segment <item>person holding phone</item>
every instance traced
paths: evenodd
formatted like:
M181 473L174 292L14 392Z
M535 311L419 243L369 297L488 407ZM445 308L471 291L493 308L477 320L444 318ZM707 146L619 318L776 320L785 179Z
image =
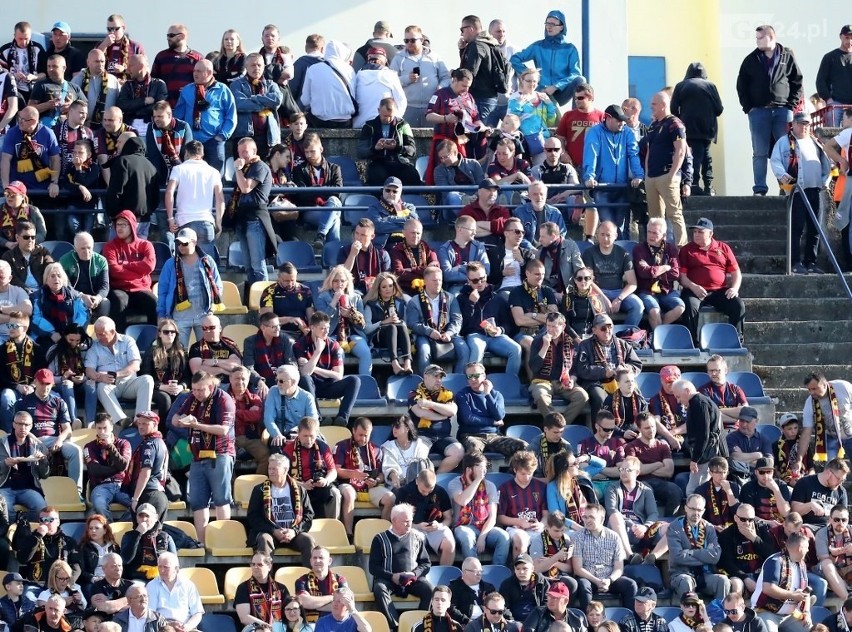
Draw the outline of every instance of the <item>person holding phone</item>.
M399 75L400 81L407 98L406 119L412 127L421 128L430 126L425 117L429 101L437 89L449 87L450 81L450 72L444 61L428 47L427 39L418 25L411 25L406 30L404 36L404 50L398 52L390 62L390 68Z

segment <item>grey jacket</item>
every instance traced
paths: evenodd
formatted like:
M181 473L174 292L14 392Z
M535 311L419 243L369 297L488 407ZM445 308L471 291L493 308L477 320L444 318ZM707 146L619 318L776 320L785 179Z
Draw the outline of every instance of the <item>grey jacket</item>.
M713 567L710 572L715 573L715 567L721 556L721 548L719 544L716 531L712 524L703 519L706 536L704 547L700 549L693 549L690 544L684 528L685 518L678 518L669 525L667 532L667 539L669 546L669 571L672 578L678 574L689 574L706 573L705 565Z
M156 611L149 609L147 614L146 621L144 628L144 632L160 632L167 625L167 621ZM121 626L122 632L127 632L129 628L129 608L114 615L113 620Z
M435 329L427 323L424 317L420 300L419 295L415 294L412 298L406 305L405 318L406 323L415 335L429 337ZM442 289L441 293L445 295L445 300L449 302L447 325L444 332L438 333L446 333L452 336L458 335L461 329L462 323L462 317L457 300L450 294ZM433 314L433 319L438 320L438 314Z
M638 481L637 484L638 490L633 506L633 510L642 520L642 524L649 525L654 522L658 521L659 517L657 506L653 490L645 483ZM609 484L606 490L605 501L606 514L608 518L613 514L621 512L621 508L624 498L624 490L619 480Z
M6 483L12 468L5 464L5 460L11 456L8 435L0 443L0 487ZM49 461L46 457L38 461L30 463L33 478L40 492L41 487L40 479L47 478L50 468ZM49 451L43 443L33 435L29 433L29 439L34 450L39 450L43 455L48 455Z

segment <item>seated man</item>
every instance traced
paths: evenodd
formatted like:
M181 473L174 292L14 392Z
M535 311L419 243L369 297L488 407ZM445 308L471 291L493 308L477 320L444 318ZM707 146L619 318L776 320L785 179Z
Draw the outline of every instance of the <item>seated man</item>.
M166 552L176 553L177 549L173 539L163 528L162 522L158 518L158 510L150 503L140 503L135 506L135 528L125 533L120 542L122 559L126 561L126 574L128 578L137 581L154 579L157 575L157 561L160 554Z
M645 586L637 591L635 602L630 614L626 615L618 625L623 632L680 632L676 627L678 620L673 621L670 628L665 618L653 612L657 604L657 595L653 588ZM681 603L682 612L690 611L696 615L695 620L700 621L697 599L693 600L689 597L685 596ZM709 616L705 621L709 623ZM703 609L703 602L700 607Z
M116 422L116 426L123 427L128 420L119 401L125 398L135 398L135 412L150 411L154 386L153 377L146 375L138 375L141 359L136 342L132 337L117 333L116 324L110 317L99 317L94 325L96 340L92 344L85 357L86 377L96 383L98 399L105 410Z
M293 170L292 181L297 187L342 187L344 183L340 167L324 158L322 141L317 133L309 132L304 135L303 150L306 161ZM323 207L327 210L307 210L301 212L301 220L317 228L317 235L313 245L319 249L327 241L340 240L341 212L342 201L335 195L321 197L308 193L298 197L297 202L298 206L316 206Z
M322 312L316 312L310 316L310 331L294 343L294 353L297 358L301 376L299 385L317 399L341 399L340 407L333 421L333 425L343 426L347 425L361 386L360 378L356 375L343 376L344 353L338 342L329 338L330 324L330 317Z
M261 295L259 315L271 312L278 316L281 327L281 333L289 337L292 342L309 331L308 323L314 311L314 306L312 292L309 286L297 282L298 269L290 262L285 262L279 267L277 282L265 288Z
M499 185L491 178L484 178L478 185L476 196L459 211L459 216L470 216L476 221L477 233L483 242L491 246L501 243L503 236L505 222L512 217L509 209L499 204L498 199L500 191Z
M385 97L379 102L378 116L366 122L361 129L359 141L356 152L359 159L368 161L365 184L369 186L378 186L383 182L392 177L407 185L418 185L423 184L413 162L416 152L415 140L409 124L398 115L397 103L393 97Z
M198 589L193 582L179 573L179 561L176 554L170 552L160 553L157 561L158 577L149 581L146 587L153 609L168 621L176 623L175 629L189 631L197 629L204 613L204 609Z
M319 423L316 418L303 418L299 423L296 438L284 445L283 452L290 462L290 475L304 487L314 509L316 517L338 519L340 515L341 493L333 484L337 479L337 469L331 449L325 442L318 439Z
M369 558L369 572L373 579L373 591L378 609L386 618L391 629L399 628L399 616L390 596L413 596L419 598L418 608L422 610L428 609L432 591L431 586L425 577L431 565L423 534L412 529L413 517L413 507L405 504L396 504L391 513L391 525L389 529L374 536L371 544Z
M757 582L756 589L751 598L751 603L759 618L763 620L769 632L777 632L781 630L793 632L802 632L810 629L813 625L810 615L810 604L812 597L804 564L804 559L808 550L808 540L799 534L792 534L788 539L784 550L773 555L764 561Z
M611 412L604 410L600 410L595 417L593 435L581 441L577 447L577 454L594 456L603 460L604 466L601 471L593 475L593 486L598 496L604 496L610 481L618 480L621 476L617 466L624 459L624 450L625 440L615 434L617 425Z
M539 226L538 239L540 245L538 258L544 263L545 278L543 282L555 292L558 301L561 301L566 290L573 282L576 272L585 267L578 247L574 241L560 233L558 224L551 222L544 222Z
M735 592L730 592L723 601L724 610L727 614L721 623L730 626L732 632L744 632L746 629L754 632L766 632L766 626L762 619L758 618L755 612L751 607L747 607L743 594ZM703 602L698 598L701 606ZM687 598L685 594L684 599Z
M30 221L18 221L15 225L15 244L9 243L10 249L2 253L2 260L7 262L10 266L12 271L11 284L24 289L29 294L33 294L41 288L45 267L54 260L45 247L36 243L36 225Z
M384 477L382 471L382 461L383 457L381 449L369 440L374 426L368 417L360 417L354 420L351 438L338 442L335 451L335 461L337 468L342 504L341 518L347 533L353 534L355 501L369 502L374 506L380 508L384 519L389 519L391 510L394 504L394 495L384 484Z
M507 333L513 328L507 301L498 294L493 286L487 284L487 267L475 260L464 266L466 283L459 292L456 299L462 318L460 334L467 342L470 362L481 362L487 350L495 355L507 358L505 372L509 375L518 375L521 367L521 347Z
M826 464L822 472L800 478L796 483L791 494L791 510L800 514L807 525L814 525L817 529L828 524L831 507L838 505L846 506L848 502L847 495L844 484L851 468L847 461L842 459L833 459Z
M673 384L681 378L681 373L679 367L672 365L667 365L660 369L661 390L648 400L648 411L658 418L658 434L667 441L674 452L680 450L683 442L683 436L685 432L685 409L675 396L672 388Z
M544 605L547 600L546 594L550 585L547 579L540 573L534 571L534 564L531 556L525 554L517 557L513 562L512 568L513 574L502 582L499 588L499 592L505 599L506 606L518 621L525 621L532 611Z
M413 296L423 287L424 279L424 273L427 267L436 266L438 262L437 255L426 242L422 240L423 226L419 219L409 218L403 226L404 239L393 246L390 250L391 270L396 276L401 287L406 294Z
M503 396L487 378L484 364L471 362L465 368L468 385L453 396L458 406L458 439L470 451L477 450L483 452L498 452L508 457L526 448L526 442L501 435L500 430L504 426L505 408Z
M361 217L353 228L353 240L351 244L342 244L337 257L337 264L342 265L352 273L355 290L366 295L379 272L389 272L391 267L390 257L386 249L377 247L373 242L376 232L376 224L367 217Z
M439 565L452 565L455 558L455 539L450 528L453 518L452 505L447 491L436 484L436 475L432 470L422 469L414 481L409 482L396 492L396 503L412 505L414 511L413 528L421 532L425 537L428 547L439 556Z
M450 581L448 586L452 597L451 604L448 614L453 621L466 626L473 620L480 617L485 605L484 600L485 596L497 590L491 583L482 579L482 565L478 557L470 557L462 560L461 565L462 576Z
M212 314L208 314L201 319L202 337L189 348L188 359L188 366L191 374L203 371L218 378L223 385L227 384L231 373L243 364L241 354L233 340L221 336L222 328L220 319Z
M637 288L636 275L631 254L615 242L617 238L617 229L614 223L610 221L600 222L597 231L597 243L584 251L582 258L585 266L593 270L597 285L610 301L612 313L621 312L625 314L624 323L628 325L639 326L644 309L642 301L634 293Z
M484 177L484 172L481 164L475 159L460 154L457 143L452 139L446 138L438 143L436 156L438 161L434 169L434 185L439 186L472 186L481 182ZM470 195L455 191L450 191L442 193L442 204L458 207L456 208L442 210L442 217L444 221L451 223L457 218L459 210L468 202Z
M560 236L565 237L567 230L562 212L558 208L547 203L548 187L544 182L536 180L529 185L527 190L529 201L513 209L512 214L521 221L523 230L530 236L524 245L533 246L538 246L537 239L540 233L540 227L545 223L554 223L557 227L557 231Z
M126 597L129 604L129 608L118 613L113 620L121 626L121 632L127 632L130 628L130 623L131 616L135 619L143 621L146 627L142 629L157 630L161 630L165 628L167 624L166 619L155 610L149 607L149 601L147 589L144 584L135 584L128 589Z
M754 507L758 519L779 523L787 516L790 510L790 488L781 481L775 479L774 459L771 455L756 459L753 476L744 484L738 497L740 502L749 504Z
M248 545L258 552L271 557L278 547L285 547L300 552L302 566L311 566L311 553L315 544L312 536L308 534L314 517L314 513L310 499L301 484L289 474L290 463L287 457L281 454L272 454L269 459L268 480L254 487L251 494L247 511L248 533Z
M513 453L509 462L509 470L514 473L513 479L502 484L498 490L500 498L497 513L497 523L504 528L512 542L511 560L524 553L542 554L540 543L544 529L544 521L548 514L546 502L547 491L545 483L532 477L538 467L537 460L532 452L520 448Z
M263 424L270 436L269 446L279 449L295 433L299 422L306 417L319 418L316 400L309 392L299 386L300 375L298 369L293 365L286 364L278 367L276 371L277 387L270 389L263 407Z
M275 384L276 376L276 369L286 364L291 364L295 362L295 358L293 354L292 342L288 336L282 335L281 330L280 317L273 312L265 312L258 317L259 328L257 333L247 337L243 345L243 365L258 374L268 387L272 388Z
M477 233L476 222L470 216L462 216L455 221L455 237L441 245L438 251L438 260L446 282L448 290L455 296L467 282L468 264L476 262L484 267L484 274L486 278L490 269L490 264L486 255L485 245L475 239Z
M565 317L559 313L548 313L545 320L545 331L534 338L530 347L529 366L533 377L530 389L530 394L542 417L557 411L552 403L554 395L569 401L564 414L566 423L573 423L582 411L588 400L588 395L585 390L576 384L576 348L574 339L566 328Z
M297 579L295 583L295 593L300 605L304 610L305 620L309 623L315 623L322 613L331 612L333 599L337 589L349 587L345 577L331 571L332 557L327 549L317 545L311 552L310 561L310 571Z
M364 616L357 611L354 594L348 587L340 587L335 590L332 601L330 613L325 615L318 620L315 626L316 632L371 632L370 625Z
M8 337L3 344L3 350L6 355L6 361L0 364L0 413L0 426L8 434L12 429L12 422L17 402L34 391L34 377L39 366L44 366L44 349L27 335L30 324L30 317L22 312L12 311L8 316Z
M418 434L431 441L430 454L436 454L443 457L437 469L438 473L454 471L464 457L464 447L451 435L451 418L458 413L458 406L454 400L454 394L442 386L442 380L447 374L439 365L433 364L426 367L423 373L423 382L408 394L409 415L416 425Z
M404 226L409 219L420 219L413 204L406 202L402 200L403 185L401 179L394 177L388 177L384 182L381 197L372 201L364 212L365 218L373 222L376 235L390 235L391 246L402 239Z
M671 480L674 475L674 465L670 447L666 442L656 438L657 420L647 412L637 414L637 426L640 434L633 440L627 443L623 449L626 456L635 456L640 461L639 478L654 491L654 495L664 501L665 515L670 516L675 515L683 499L683 493L680 487Z
M770 535L775 551L785 550L787 538L793 533L799 533L808 539L809 545L805 561L808 571L809 584L813 589L813 593L817 598L816 605L824 605L829 583L820 575L819 561L817 556L814 532L803 524L802 516L795 512L790 512L781 524L775 526L770 529Z
M646 316L652 329L662 324L676 323L685 311L685 305L680 296L680 292L672 287L680 278L680 269L678 259L678 247L672 242L666 241L666 221L661 217L655 217L648 221L646 241L635 246L632 255L634 272L637 280L637 294L643 303Z
M243 450L252 456L257 465L256 474L267 475L269 451L266 442L262 440L262 423L264 404L260 396L248 391L250 372L248 368L240 366L229 377L229 393L235 404L235 420L234 424L235 446L238 451Z
M241 624L245 625L284 626L286 619L283 609L285 601L289 595L289 591L285 585L274 580L272 568L273 562L272 556L257 552L251 558L251 577L237 586L234 598L234 607Z
M110 509L112 503L118 504L130 509L131 497L121 489L128 475L127 471L131 461L131 445L126 439L116 436L112 420L107 413L101 413L94 419L95 438L84 446L83 450L86 467L89 477L89 487L92 506L95 513L102 515L109 521L113 521L113 515Z
M50 469L49 449L32 433L33 421L29 413L21 411L15 414L12 423L13 430L0 443L0 492L5 508L5 515L0 517L1 521L4 516L7 524L11 524L15 517L15 504L21 505L28 509L30 520L35 520L46 504L41 488L41 479L48 477Z
M12 539L12 546L17 560L20 565L19 571L28 584L41 581L48 576L50 568L55 561L60 560L67 562L71 566L74 582L81 572L79 560L79 553L77 541L66 535L60 528L59 510L48 506L39 511L38 524L33 530L25 524L21 525Z
M499 495L495 484L485 478L489 466L485 457L481 452L472 452L464 455L462 462L462 475L452 479L448 485L448 493L452 500L454 512L454 531L462 558L475 557L477 552L481 552L489 548L493 550L493 564L506 564L510 551L510 538L506 531L496 526Z
M468 361L468 347L464 340L458 335L461 329L462 319L458 303L452 294L442 289L443 275L441 268L435 265L428 265L423 272L423 288L413 296L406 306L405 315L406 323L415 336L414 343L416 354L417 372L422 373L429 363L445 361L454 356L456 373L462 372Z
M755 507L742 501L737 507L734 517L734 523L719 533L718 539L722 552L718 568L730 578L731 591L744 594L754 593L757 587L756 583L762 562L776 552L770 534L770 524L755 517Z
M129 589L135 583L122 577L123 569L123 559L116 551L105 555L102 562L104 577L92 583L89 591L91 595L91 605L98 611L110 616L128 608L129 602L126 596Z
M540 333L549 313L557 313L559 309L558 301L553 290L544 284L544 265L540 260L535 259L528 262L524 270L524 281L511 290L508 301L515 326L519 329L513 339L527 352L529 358L533 338Z
M490 264L490 272L488 276L488 281L501 296L508 301L512 289L521 285L526 277L525 272L527 264L535 259L536 251L523 245L524 230L519 218L511 218L504 223L504 242L486 249Z
M849 597L849 582L852 563L852 529L849 522L849 511L845 505L835 505L831 510L831 522L816 532L815 537L815 545L817 557L819 561L819 571L823 578L828 582L828 586L837 598L844 600Z
M654 489L638 479L642 464L636 456L626 456L619 465L620 481L616 483L610 483L606 492L605 505L609 527L618 535L624 549L628 554L628 564L644 563L652 565L668 551L668 543L666 537L668 523L659 521Z
M728 480L729 467L727 459L721 456L717 456L710 459L709 468L710 479L696 488L695 493L705 499L705 506L710 508L704 515L705 520L711 523L719 534L734 522L734 515L735 509L739 502L741 490L739 483Z
M747 406L748 402L744 392L741 387L727 381L728 366L726 361L720 354L712 354L706 364L707 372L710 377L710 381L699 389L699 393L707 396L718 406L722 414L722 420L726 428L730 428L736 425L742 407Z
M563 436L563 432L567 424L565 417L561 413L553 412L544 415L541 423L542 433L529 442L528 448L536 457L538 465L534 475L538 478L547 481L545 473L547 466L547 462L557 454L564 451L574 453L578 451Z
M68 414L68 407L59 395L52 393L54 381L53 374L50 369L40 369L36 371L32 392L20 398L15 406L16 410L28 412L33 421L32 432L52 454L60 453L64 461L68 477L75 482L81 498L83 494L83 452L78 445L67 440L71 435L71 420Z
M571 560L573 552L573 545L566 531L568 520L562 511L547 511L541 533L533 539L530 549L535 557L534 568L551 582L560 582L565 584L573 594L577 593L578 585L576 580L573 576L573 566ZM517 565L517 560L523 558L525 554L515 558Z

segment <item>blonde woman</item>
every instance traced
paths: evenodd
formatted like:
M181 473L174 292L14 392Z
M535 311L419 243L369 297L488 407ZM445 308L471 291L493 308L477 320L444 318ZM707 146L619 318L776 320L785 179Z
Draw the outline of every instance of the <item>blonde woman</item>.
M43 607L51 595L58 595L64 599L66 604L65 614L81 614L86 608L87 602L81 591L80 586L74 582L72 570L69 564L62 560L57 560L50 566L46 587L37 597L37 607Z
M365 324L364 331L373 345L389 353L394 374L402 374L409 375L413 373L411 362L411 344L409 332L405 322L405 313L406 305L402 297L403 293L395 275L389 272L380 272L365 297Z
M371 351L364 331L365 321L363 300L354 290L352 274L344 266L338 265L331 269L323 284L315 301L316 310L327 314L330 319L330 337L334 338L345 352L354 355L359 361L358 375L370 375L372 371L372 360Z
M214 62L214 70L216 80L229 85L244 74L245 53L239 33L236 30L230 29L225 31L222 37L219 54Z
M546 93L537 91L536 87L540 80L540 71L536 69L528 69L521 74L518 83L518 92L512 95L508 104L508 113L518 116L521 123L520 129L526 140L532 162L537 165L544 160L544 141L551 136L548 128L555 127L558 121L558 112L554 103Z

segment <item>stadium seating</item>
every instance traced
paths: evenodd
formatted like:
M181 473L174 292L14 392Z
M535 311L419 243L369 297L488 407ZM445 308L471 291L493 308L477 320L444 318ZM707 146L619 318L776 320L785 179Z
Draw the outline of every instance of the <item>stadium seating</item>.
M740 356L748 355L748 351L742 345L736 328L732 325L728 323L708 323L701 327L699 334L699 346L701 350L705 351L709 354L731 355Z
M563 438L575 447L583 440L592 436L592 432L587 426L575 425L572 424L565 427L562 434Z
M237 561L242 563L249 559L252 553L252 549L246 545L247 539L246 530L242 523L235 520L215 520L207 525L205 532L205 546L209 556L222 559L216 561L223 563Z
M337 260L339 252L343 244L342 240L331 240L333 241L328 241L324 244L322 254L322 267L327 270L337 265Z
M80 498L75 481L66 476L51 476L41 481L43 495L48 506L52 506L60 512L84 512L86 509L86 505Z
M365 208L360 208L354 209L349 207L369 207L376 199L375 195L364 193L348 193L343 203L343 222L349 225L355 225L361 218L365 216Z
M430 568L425 578L432 586L445 585L449 585L450 581L461 577L462 573L461 568L454 566L433 565Z
M49 251L54 261L58 261L64 255L74 249L73 244L66 241L55 241L48 240L39 244Z
M362 186L363 184L355 161L349 156L325 156L328 161L339 166L341 170L343 181L345 186Z
M504 398L504 402L506 406L529 406L529 400L522 387L520 380L517 375L509 375L505 373L489 373L487 377L492 382L494 389L502 394Z
M620 607L606 607L604 611L604 616L606 620L610 620L616 623L620 623L624 618L628 616L632 612L628 608Z
M237 587L242 583L248 580L251 576L251 567L232 567L226 570L223 587L223 594L228 602L233 601Z
M676 606L659 606L654 608L653 612L659 616L663 617L666 621L668 623L672 621L678 617L682 612L680 608ZM813 613L813 607L812 610Z
M348 585L355 595L355 600L359 602L373 602L375 599L370 586L364 569L358 566L334 566L331 570L345 578Z
M372 541L375 535L389 529L391 525L390 521L379 518L362 518L355 523L354 534L354 544L357 551L363 554L369 554Z
M233 498L237 507L246 510L248 506L252 490L258 485L267 480L267 476L260 474L244 474L236 477L233 484Z
M727 378L728 381L742 388L750 405L756 405L771 404L771 399L765 394L761 380L756 374L747 371L729 372Z
M659 353L663 356L696 356L700 355L700 351L694 347L691 334L685 326L674 324L668 325L660 325L654 330L653 341L653 347L654 351Z
M222 329L221 336L233 340L237 348L242 352L245 340L248 337L258 333L258 327L247 324L231 324L226 326Z
M386 395L388 402L392 404L407 404L409 392L417 388L423 379L418 375L411 375L409 376L392 376L387 379Z
M661 390L661 383L659 373L644 371L636 376L636 380L637 386L645 399L648 400L655 395Z
M388 622L384 615L377 611L362 611L360 613L363 618L366 619L371 628L371 632L391 632Z
M156 241L152 243L154 247L156 261L155 265L154 274L157 275L161 272L166 261L173 256L173 254L169 245L163 242Z
M528 443L532 442L540 436L542 432L542 428L531 425L522 424L520 425L509 426L506 430L506 436L510 438L514 438L522 440Z
M415 167L419 174L421 179L425 179L426 170L428 166L429 156L419 156L415 162Z
M276 268L286 262L290 262L294 264L300 273L310 274L322 272L322 267L316 264L315 257L312 245L306 242L300 241L283 241L278 244L276 252Z
M512 570L508 567L504 565L491 564L493 565L482 565L482 580L493 584L498 590L503 581L512 576Z
M312 523L309 533L314 539L317 546L325 547L333 555L344 555L353 554L357 551L354 545L349 544L349 540L342 522L336 519L329 518L325 519L315 518Z
M195 567L191 568L181 568L179 572L181 576L190 581L196 586L201 598L202 604L206 606L213 605L221 605L225 603L225 597L222 595L217 583L216 577L211 569L204 567Z
M166 520L165 524L179 529L191 539L198 541L198 533L193 523L182 520ZM202 548L180 548L177 553L179 557L183 557L203 558L205 555L205 550Z
M514 478L514 474L507 472L488 472L485 479L495 484L494 485L499 489L502 484L511 480ZM458 476L458 474L454 474L454 476Z
M774 444L782 437L782 429L773 423L765 423L761 424L758 424L756 428L760 435L767 441L772 444Z
M217 315L242 315L248 313L248 308L242 304L242 299L240 295L239 289L236 284L230 281L223 281L223 287L222 300L225 306L224 310L217 312Z
M691 381L697 389L700 389L710 381L709 375L705 372L681 372L681 379Z
M311 569L301 566L282 566L275 571L274 580L286 586L290 593L291 594L295 594L295 584L299 577L308 573Z
M421 622L427 613L427 610L409 610L401 613L400 612L398 632L411 632L413 626Z
M343 440L347 439L351 437L351 433L348 428L337 426L324 426L319 430L322 436L333 451L336 444Z
M249 291L248 309L252 311L259 311L260 307L260 301L263 291L269 286L275 283L275 281L258 281L251 284Z
M381 395L378 384L372 375L360 375L361 385L356 401L356 405L362 406L381 407L387 406L388 402L386 398Z

